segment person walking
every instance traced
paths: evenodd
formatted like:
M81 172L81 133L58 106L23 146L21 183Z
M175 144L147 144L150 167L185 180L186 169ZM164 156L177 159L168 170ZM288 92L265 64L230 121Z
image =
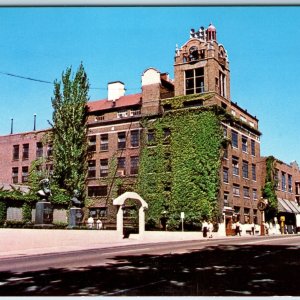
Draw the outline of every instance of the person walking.
M255 226L254 222L252 222L251 227L252 236L253 235L255 235Z
M240 227L240 223L238 220L236 223L236 235L242 236L241 235L241 233L240 230L241 232Z
M205 219L203 223L202 222L202 227L203 237L207 237L208 228L208 224Z
M214 236L212 235L213 229L213 225L211 221L209 221L208 224L208 228L209 238L212 238Z

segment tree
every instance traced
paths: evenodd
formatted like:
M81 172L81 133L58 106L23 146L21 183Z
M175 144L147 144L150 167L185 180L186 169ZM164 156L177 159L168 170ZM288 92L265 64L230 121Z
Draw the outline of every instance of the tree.
M53 179L59 188L67 190L69 194L73 194L74 188L84 193L87 167L87 127L86 123L87 119L87 106L89 86L87 76L82 63L81 63L74 77L72 79L72 67L67 68L62 74L62 83L56 80L54 83L54 97L52 98L53 116L53 122L52 126L53 132L53 164L54 170Z

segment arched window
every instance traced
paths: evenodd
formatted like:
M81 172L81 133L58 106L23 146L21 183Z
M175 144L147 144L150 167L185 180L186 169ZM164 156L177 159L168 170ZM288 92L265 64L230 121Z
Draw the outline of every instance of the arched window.
M192 61L198 60L199 58L198 48L196 46L192 46L189 50L189 60Z

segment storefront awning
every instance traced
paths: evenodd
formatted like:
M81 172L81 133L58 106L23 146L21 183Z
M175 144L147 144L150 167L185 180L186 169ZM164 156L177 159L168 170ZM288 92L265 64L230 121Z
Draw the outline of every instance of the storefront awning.
M295 202L284 199L278 198L278 208L279 212L285 212L297 214L300 214L300 208Z

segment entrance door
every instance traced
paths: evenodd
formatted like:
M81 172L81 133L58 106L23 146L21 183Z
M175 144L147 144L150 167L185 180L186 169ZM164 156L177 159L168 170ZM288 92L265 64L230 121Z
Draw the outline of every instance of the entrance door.
M226 232L226 236L230 236L234 235L234 230L232 229L232 225L233 221L232 220L232 216L226 216L225 219Z

